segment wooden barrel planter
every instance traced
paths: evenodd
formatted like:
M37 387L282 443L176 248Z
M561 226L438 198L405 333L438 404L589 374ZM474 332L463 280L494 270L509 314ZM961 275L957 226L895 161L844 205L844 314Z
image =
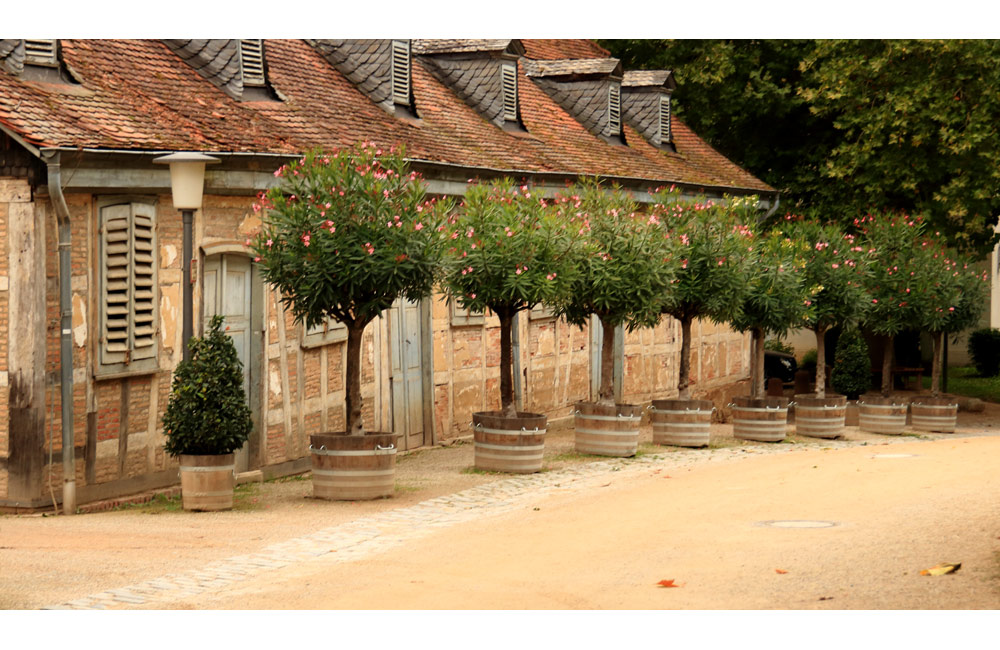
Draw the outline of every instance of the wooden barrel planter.
M890 435L897 435L902 434L906 426L907 414L907 403L905 399L890 397L863 395L858 399L859 429L868 432Z
M313 494L315 498L330 500L367 500L392 496L394 492L395 476L396 433L373 432L362 435L332 434L318 434L310 436L310 449L312 472Z
M813 437L830 439L842 436L845 426L847 403L845 395L828 395L822 399L813 394L800 394L794 396L794 419L797 434Z
M576 403L575 420L575 450L580 453L619 457L630 457L635 455L637 450L642 408L629 404L605 405L588 402Z
M939 398L918 396L913 398L910 404L911 414L911 423L914 429L931 432L953 433L956 429L958 404L949 398Z
M235 453L216 455L179 455L183 510L192 511L218 511L232 509L235 480Z
M513 473L533 473L541 471L544 449L544 439L548 418L544 415L519 411L515 417L504 417L500 411L473 413L475 469Z
M654 444L690 447L700 447L709 445L712 414L715 410L712 400L677 400L654 400L650 409L650 419L652 427L652 440Z
M759 399L744 396L734 397L734 402L730 405L733 417L733 436L740 439L764 442L780 442L786 438L787 416L789 399L781 397L774 397Z

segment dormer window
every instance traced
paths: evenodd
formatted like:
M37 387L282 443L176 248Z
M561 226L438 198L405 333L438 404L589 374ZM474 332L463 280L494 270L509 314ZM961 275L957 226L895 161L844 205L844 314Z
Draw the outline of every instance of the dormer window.
M411 58L409 40L392 40L391 71L392 97L394 105L408 107L410 104L410 91L411 73L410 64Z
M517 122L517 68L515 63L501 63L502 86L503 106L503 117L506 122Z
M25 47L25 63L31 65L37 65L50 67L54 67L58 66L57 50L57 39L25 39L24 43Z
M608 86L608 131L606 135L610 137L620 136L621 131L621 103L620 84L611 81Z
M659 117L660 143L663 145L669 144L672 140L671 125L671 100L670 95L665 94L661 94L659 101Z
M261 39L239 39L239 46L240 61L243 85L247 87L264 87L266 83L264 71L264 60L263 43Z

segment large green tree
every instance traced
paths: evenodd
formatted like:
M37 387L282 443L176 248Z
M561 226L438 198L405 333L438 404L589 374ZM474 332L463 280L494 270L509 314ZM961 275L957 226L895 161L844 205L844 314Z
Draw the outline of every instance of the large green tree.
M995 89L1000 86L1000 40L612 40L600 42L629 69L673 69L677 81L676 114L725 155L782 192L782 204L801 212L815 212L847 224L859 213L874 209L921 213L957 248L982 255L993 246L993 226L1000 211L1000 167L993 162L1000 145L1000 102L995 101Z

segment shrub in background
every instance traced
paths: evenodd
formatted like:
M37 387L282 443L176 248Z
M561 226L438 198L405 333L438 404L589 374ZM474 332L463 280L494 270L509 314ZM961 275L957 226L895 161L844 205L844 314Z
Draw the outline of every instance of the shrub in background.
M765 350L783 353L792 354L794 355L794 349L792 345L784 342L782 339L773 338L765 340L764 346Z
M871 386L871 373L868 347L860 332L854 328L844 331L839 338L836 347L834 364L831 375L831 385L837 392L845 395L850 399L857 399L859 395L869 390Z
M968 340L968 352L980 376L989 377L997 376L1000 372L1000 329L992 328L981 328L971 333Z

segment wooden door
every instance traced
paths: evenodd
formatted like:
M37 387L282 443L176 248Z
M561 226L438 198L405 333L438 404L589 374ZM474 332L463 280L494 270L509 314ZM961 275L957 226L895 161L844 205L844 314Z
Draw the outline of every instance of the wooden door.
M203 319L203 333L207 332L211 317L218 314L223 316L226 333L233 341L238 357L243 365L244 390L250 405L251 388L252 348L251 322L252 316L251 265L249 258L237 255L214 255L206 258L204 268ZM244 445L236 454L236 471L247 471L249 464L248 445Z
M392 370L391 379L391 397L393 420L393 431L398 437L400 449L412 449L425 443L422 349L421 309L420 302L399 299L390 310L390 353Z
M596 316L592 316L590 323L591 369L591 398L593 402L598 400L600 388L600 364L603 345L603 328L600 321ZM624 360L624 326L618 326L615 331L613 357L614 361L613 378L614 395L616 402L622 403Z

